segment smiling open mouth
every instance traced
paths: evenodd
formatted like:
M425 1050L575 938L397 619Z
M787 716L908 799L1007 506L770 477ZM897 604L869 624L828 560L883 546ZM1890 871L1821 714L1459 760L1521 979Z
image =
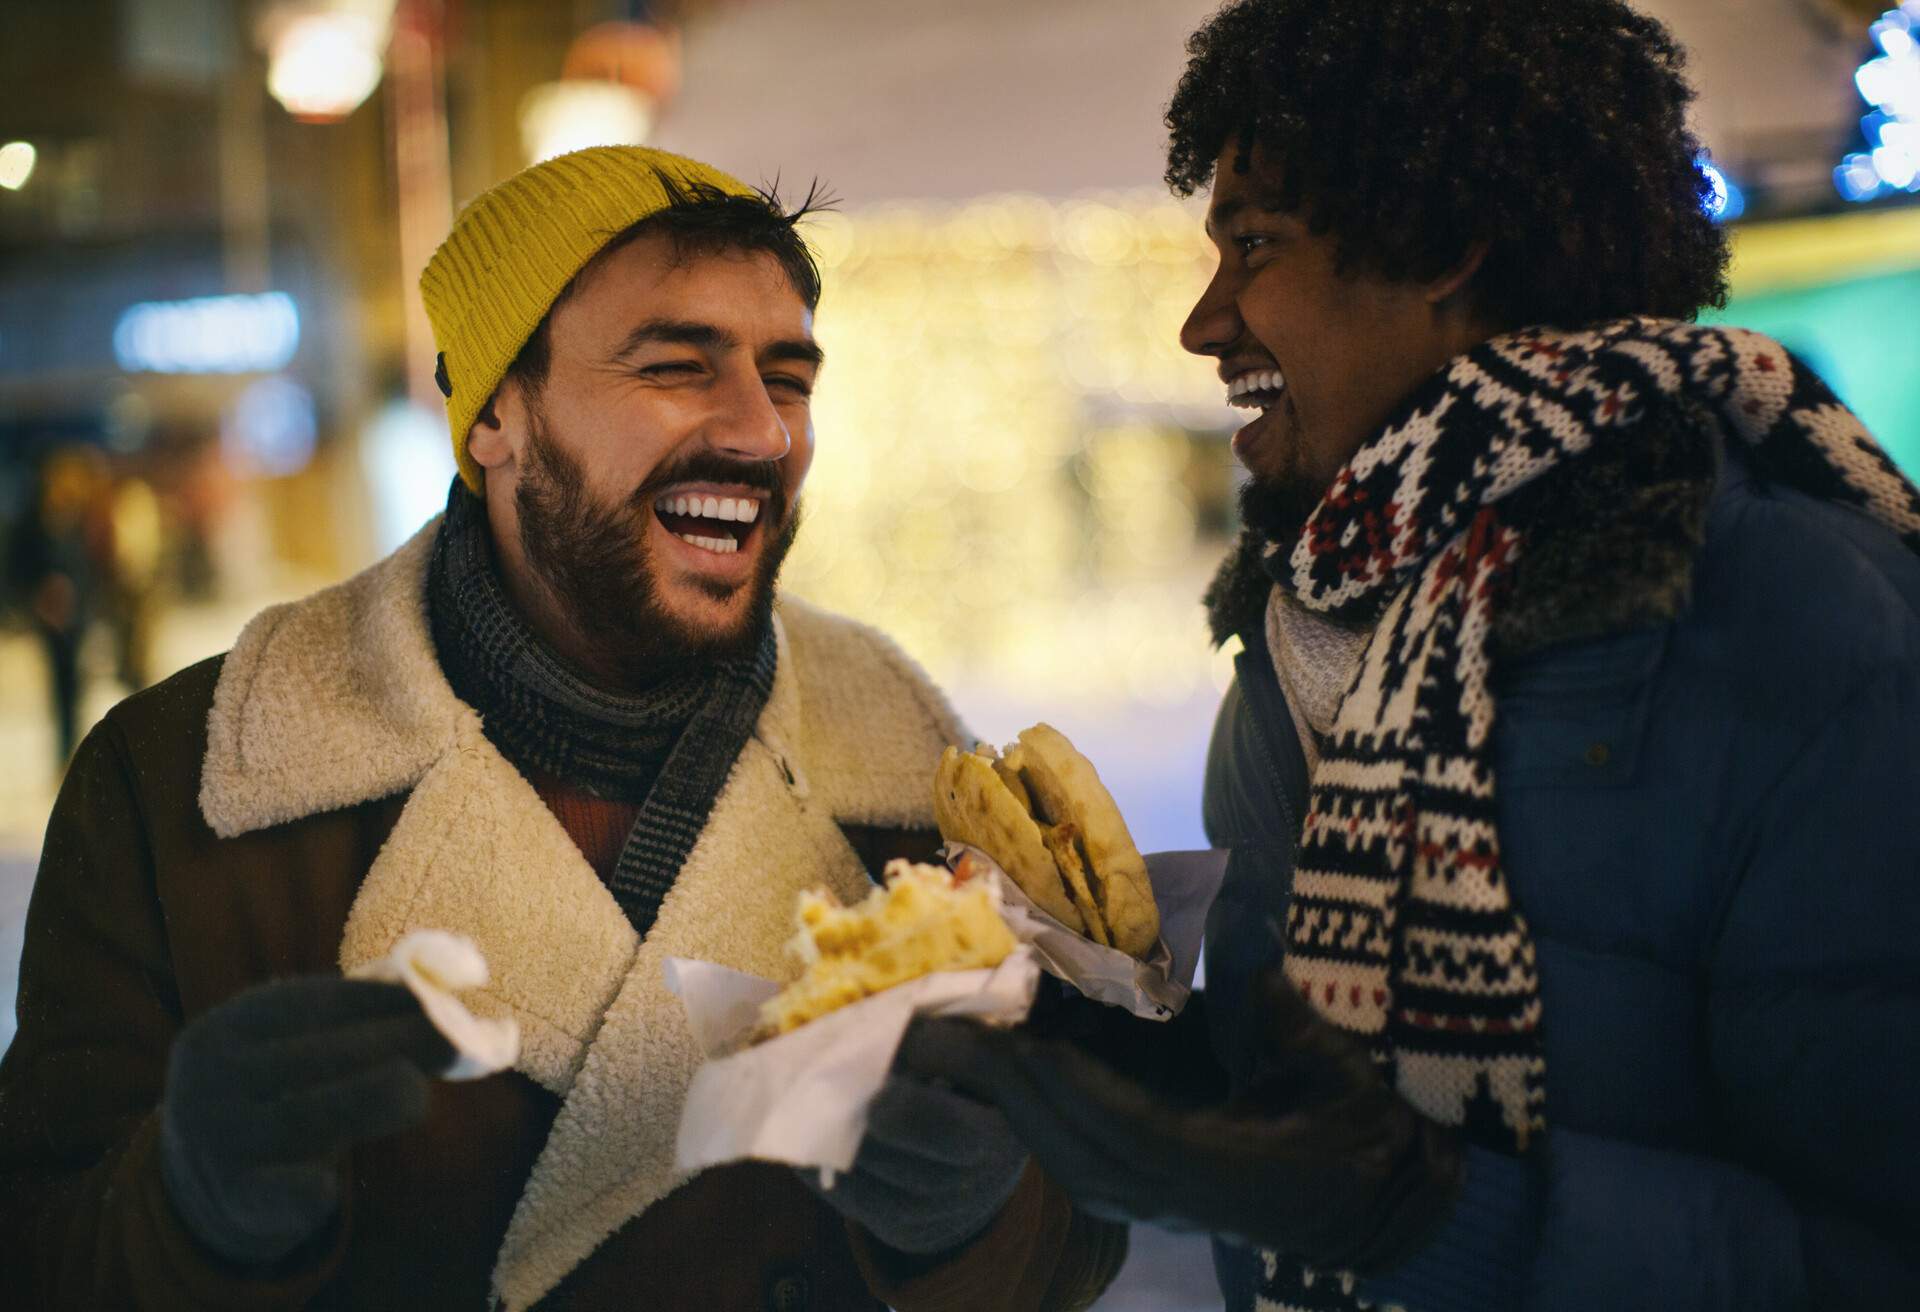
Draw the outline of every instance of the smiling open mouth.
M670 493L655 500L655 515L667 530L692 545L719 554L734 554L741 550L754 531L762 513L762 503L756 498Z
M1227 403L1238 408L1256 408L1264 412L1280 402L1286 387L1284 376L1278 368L1245 373L1233 379L1228 385Z

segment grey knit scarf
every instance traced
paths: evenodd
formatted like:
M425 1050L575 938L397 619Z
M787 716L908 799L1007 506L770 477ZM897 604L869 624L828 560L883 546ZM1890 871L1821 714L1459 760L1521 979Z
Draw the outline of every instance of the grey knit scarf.
M617 695L592 686L566 665L536 637L513 607L501 582L483 506L456 478L430 560L427 593L430 624L442 668L457 696L480 712L485 735L517 769L551 778L591 795L641 806L608 885L635 927L644 936L705 823L735 759L752 732L771 691L776 665L775 639L769 625L747 655L669 672L644 693Z

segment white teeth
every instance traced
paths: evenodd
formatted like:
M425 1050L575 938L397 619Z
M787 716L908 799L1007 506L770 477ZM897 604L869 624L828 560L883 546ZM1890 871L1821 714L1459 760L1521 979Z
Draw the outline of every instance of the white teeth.
M656 500L656 509L663 513L687 517L706 518L724 522L754 523L758 517L761 503L755 498L732 498L692 495L667 495Z
M1227 403L1245 408L1258 405L1252 398L1255 393L1283 391L1286 386L1284 376L1279 369L1268 369L1243 374L1228 382Z
M686 534L675 534L681 539L703 549L720 554L732 554L738 551L738 544L733 538L715 538Z

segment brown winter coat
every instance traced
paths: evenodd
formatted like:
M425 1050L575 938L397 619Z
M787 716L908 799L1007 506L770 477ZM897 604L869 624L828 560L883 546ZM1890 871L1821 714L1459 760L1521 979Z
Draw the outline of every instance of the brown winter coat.
M783 1167L741 1163L688 1178L672 1166L673 1131L698 1053L660 973L664 955L695 956L765 975L779 970L794 888L823 883L856 895L869 879L861 855L930 825L929 763L960 728L924 676L875 633L787 601L775 690L654 928L642 943L532 788L493 749L434 664L420 593L429 531L359 579L256 619L228 656L199 664L116 708L80 749L52 816L27 926L16 1039L0 1068L0 1279L10 1306L314 1308L567 1307L876 1309L876 1294L901 1309L1078 1307L1110 1280L1124 1251L1124 1233L1075 1213L1047 1178L1032 1168L993 1228L943 1264L905 1265L845 1226ZM155 1126L169 1044L185 1022L249 985L274 977L335 971L378 957L409 927L445 928L477 939L494 972L472 1009L519 1019L524 1049L515 1071L472 1083L438 1084L424 1125L352 1152L340 1224L274 1273L238 1273L202 1251L174 1218L158 1177Z

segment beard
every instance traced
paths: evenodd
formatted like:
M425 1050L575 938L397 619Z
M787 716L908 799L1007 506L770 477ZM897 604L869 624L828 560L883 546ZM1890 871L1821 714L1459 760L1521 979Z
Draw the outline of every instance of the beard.
M1327 490L1296 468L1290 468L1277 474L1251 477L1242 485L1238 497L1241 521L1264 540L1278 544L1283 555L1290 553Z
M656 470L621 503L602 503L588 490L581 464L550 438L537 408L529 414L529 437L515 501L524 556L562 610L566 621L606 669L626 672L635 684L652 683L661 675L705 662L750 656L770 622L778 573L799 529L798 505L791 515L778 473L772 464L734 460L707 451ZM759 531L768 535L757 568L746 582L732 585L697 579L694 585L718 603L729 601L743 588L751 591L748 603L735 624L703 626L672 612L661 599L661 582L646 543L655 500L667 486L688 480L738 483L768 492Z

